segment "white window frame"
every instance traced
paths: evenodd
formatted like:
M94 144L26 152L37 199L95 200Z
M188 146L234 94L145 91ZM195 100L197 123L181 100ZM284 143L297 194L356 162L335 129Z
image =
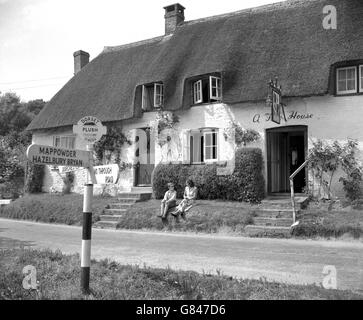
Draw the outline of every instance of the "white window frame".
M336 91L337 95L348 94L357 93L357 66L348 66L350 67L337 68L336 71ZM353 90L349 90L339 91L339 79L338 75L339 71L346 70L351 70L349 69L354 69L355 73L355 89Z
M163 106L164 94L164 87L162 83L154 83L154 108L159 108Z
M359 65L359 92L363 92L363 65Z
M201 103L203 102L202 87L202 80L199 80L193 83L193 96L194 104Z
M56 147L66 149L75 149L75 141L76 137L73 135L55 135L57 136L53 136L53 146ZM65 141L65 145L64 147L64 143L62 147L62 140ZM57 147L57 140L59 141L59 145ZM72 143L70 142L73 141Z
M145 104L145 99L146 89L145 85L142 85L142 110L147 110L147 106Z
M221 77L211 76L210 75L209 80L210 99L219 100L221 100ZM213 95L213 89L216 89L216 95ZM215 81L215 85L213 85L213 81Z
M204 147L203 145L204 153L204 162L206 163L210 162L214 162L218 161L219 155L219 149L218 145L219 143L218 134L218 130L205 130L204 132L203 130L204 142ZM207 135L211 135L212 136L214 133L216 136L216 144L214 145L207 146L206 141L207 141L206 138ZM207 159L207 155L206 151L207 147L210 148L216 148L216 158L213 158ZM211 141L213 141L213 138L211 137Z

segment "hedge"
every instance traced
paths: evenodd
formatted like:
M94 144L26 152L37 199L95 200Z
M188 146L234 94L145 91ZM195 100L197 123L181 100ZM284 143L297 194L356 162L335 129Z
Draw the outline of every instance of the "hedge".
M237 201L254 202L252 203L260 202L264 197L265 182L262 173L263 164L262 151L257 148L242 148L236 150L235 161L235 168L233 174L224 176L217 176L217 164L199 165L169 164L160 164L155 168L152 178L152 183L154 195L156 199L161 199L167 190L167 182L173 182L177 191L177 197L182 198L186 180L190 178L194 181L198 189L198 199L219 199Z

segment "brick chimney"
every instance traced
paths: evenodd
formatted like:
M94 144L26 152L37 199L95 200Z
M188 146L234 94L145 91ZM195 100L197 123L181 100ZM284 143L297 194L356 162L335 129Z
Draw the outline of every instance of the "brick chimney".
M164 7L165 11L165 17L164 15L165 21L165 34L168 35L174 33L175 30L177 26L184 22L184 12L185 8L181 5L178 3Z
M77 50L79 51L74 52L73 57L74 55L74 74L77 74L83 67L89 63L89 57L90 57L89 53L86 52L81 50Z

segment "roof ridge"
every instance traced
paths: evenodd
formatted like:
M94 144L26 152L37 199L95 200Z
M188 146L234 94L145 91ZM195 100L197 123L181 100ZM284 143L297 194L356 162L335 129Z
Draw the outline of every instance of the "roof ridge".
M124 49L126 49L139 46L141 45L148 44L164 40L168 40L172 35L173 34L169 35L164 35L135 42L125 44L116 46L105 46L102 52L103 53L105 53L117 51Z
M284 9L297 6L298 5L307 5L312 2L320 1L322 0L284 0L256 7L253 7L240 10L222 14L207 17L199 18L194 20L186 21L179 26L181 27L185 25L191 25L197 23L216 20L224 18L231 17L243 14L247 14L265 12L271 11L275 9Z

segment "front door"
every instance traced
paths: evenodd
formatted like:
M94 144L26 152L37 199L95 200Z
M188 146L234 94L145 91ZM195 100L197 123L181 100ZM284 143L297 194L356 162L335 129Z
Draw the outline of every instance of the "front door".
M143 128L141 129L137 129L136 136L136 143L135 158L138 159L134 177L135 177L134 186L151 186L151 177L154 167L154 165L151 160L151 147L150 128Z
M292 126L290 127L276 128L267 130L267 154L268 188L268 193L272 194L281 193L290 193L290 186L289 177L305 161L305 157L307 150L307 128L304 126ZM304 168L294 179L294 191L297 193L302 193L306 183L306 171Z

